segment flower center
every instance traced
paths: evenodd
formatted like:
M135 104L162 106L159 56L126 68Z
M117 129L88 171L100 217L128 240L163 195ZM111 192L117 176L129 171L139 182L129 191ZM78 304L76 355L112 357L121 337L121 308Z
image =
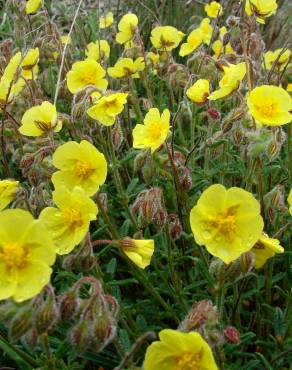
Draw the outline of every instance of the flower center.
M175 42L172 40L170 35L161 35L160 40L161 47L164 48L171 47L175 45Z
M89 165L89 164L83 161L77 161L74 168L77 176L78 177L83 180L84 180L88 179L91 175L93 171L93 170Z
M82 216L80 212L72 208L67 208L62 211L62 212L64 223L72 230L74 230L83 226L83 221Z
M95 74L88 74L86 75L81 77L81 81L84 86L89 85L95 85L96 81L96 77Z
M233 207L224 212L220 212L218 213L213 221L211 221L211 227L217 229L218 233L222 235L227 239L231 240L234 237L236 228L236 215L235 215L237 207Z
M34 122L35 124L41 131L46 132L50 130L53 126L51 122L47 122L35 120Z
M203 353L202 349L200 352L195 353L189 352L185 352L184 354L177 358L177 370L199 370L201 369L200 362L202 358L203 354Z
M264 118L270 118L274 116L276 112L277 108L275 103L271 103L267 102L256 106L257 109L261 114Z
M16 242L10 242L2 246L0 246L0 260L4 263L7 270L17 269L21 269L25 267L26 265L29 253L28 249Z
M157 141L161 136L161 126L159 122L153 122L149 127L148 131L149 139L152 141Z

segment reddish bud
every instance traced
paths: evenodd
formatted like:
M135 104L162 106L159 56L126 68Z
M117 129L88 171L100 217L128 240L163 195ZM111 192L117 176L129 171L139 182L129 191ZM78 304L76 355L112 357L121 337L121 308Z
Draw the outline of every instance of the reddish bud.
M220 118L220 114L219 111L214 108L210 108L207 110L207 114L214 120L218 120Z
M223 333L225 340L229 343L235 344L239 344L240 342L240 335L238 331L235 327L231 326L229 326L224 329Z

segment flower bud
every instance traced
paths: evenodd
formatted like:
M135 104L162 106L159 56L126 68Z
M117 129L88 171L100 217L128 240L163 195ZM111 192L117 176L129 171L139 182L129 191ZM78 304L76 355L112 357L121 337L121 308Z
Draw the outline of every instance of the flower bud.
M59 304L60 316L61 320L65 322L74 319L75 316L79 307L79 301L77 296L75 292L74 291L70 291L65 293L59 298Z
M239 259L238 259L227 265L221 260L217 258L216 258L211 261L209 268L210 275L211 274L216 279L220 281L228 280L231 281L236 278L238 277L241 272L241 268Z
M90 347L92 338L91 333L90 327L89 327L87 322L81 320L70 330L69 337L70 342L78 353L83 353Z
M238 331L235 327L231 326L228 326L223 330L223 334L225 339L228 343L237 344L241 343L240 342L240 335Z
M218 314L217 309L210 300L201 300L193 305L186 317L184 321L180 324L179 329L183 331L189 331L196 330L204 326L212 327L215 326L218 320Z
M8 329L8 336L10 341L14 343L15 342L32 328L32 315L31 310L27 310L22 310L18 312L9 324Z
M112 128L111 132L111 136L112 140L115 150L116 151L118 151L120 148L122 144L124 139L123 134L121 128L119 124L115 124Z
M192 185L192 179L190 171L187 167L181 166L179 167L178 168L178 176L179 182L182 188L187 191L191 189Z
M152 222L156 222L160 226L163 221L164 223L166 209L165 211L162 189L158 187L154 187L147 190L142 191L138 196L135 201L132 207L132 211L135 213L138 213L138 220L142 225L146 225Z
M52 329L58 320L59 312L57 307L54 293L51 287L47 286L45 289L47 296L40 305L38 305L34 311L34 326L38 334L42 334L47 332Z
M142 169L146 162L148 157L149 157L149 152L146 150L141 150L136 156L134 160L134 172L137 172Z
M220 112L214 108L209 108L207 111L207 113L211 119L216 120L220 119Z
M169 222L169 227L170 235L173 240L175 240L179 239L183 231L183 229L178 217L176 214L169 214L168 218Z
M240 257L240 261L241 271L243 274L246 274L252 270L254 266L254 257L253 253L249 252L245 252L247 253L243 253Z
M224 67L228 67L229 65L226 61L222 59L218 59L215 64L216 68L220 70L218 71L224 72L223 66Z
M21 169L25 169L31 167L33 165L35 158L32 154L26 153L21 159L20 163L20 167Z
M235 26L239 24L240 20L240 18L233 16L235 15L231 15L227 18L226 23L229 28L233 28Z
M230 37L231 39L230 32L229 34L228 32L224 34L222 42L223 46L226 46L230 41Z

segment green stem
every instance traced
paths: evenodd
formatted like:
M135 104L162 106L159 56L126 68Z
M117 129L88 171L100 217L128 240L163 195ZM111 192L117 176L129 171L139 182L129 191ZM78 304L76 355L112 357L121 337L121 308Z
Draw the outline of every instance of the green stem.
M130 78L128 79L129 89L130 89L133 101L133 105L134 109L139 121L142 122L143 120L143 115L139 104L139 100L137 94L136 95L136 90L134 82L132 78Z
M119 194L121 198L121 202L128 216L132 223L135 228L138 228L138 225L129 207L128 201L129 202L128 196L125 191L123 185L121 177L119 172L118 165L119 165L116 157L114 149L112 140L111 139L111 134L110 127L107 127L109 151L111 158L113 166L112 166L114 181Z
M30 370L33 368L37 368L39 365L32 357L13 346L8 342L1 336L0 337L0 349L5 353L13 360L18 364L21 364L25 370L26 369Z
M292 179L292 123L290 123L288 124L287 133L287 141L288 159L288 169L290 177L290 182Z

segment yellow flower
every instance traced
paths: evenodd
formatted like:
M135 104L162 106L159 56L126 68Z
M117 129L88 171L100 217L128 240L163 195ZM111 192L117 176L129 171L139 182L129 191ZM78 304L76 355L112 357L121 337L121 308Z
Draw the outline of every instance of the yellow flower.
M14 199L16 191L17 191L19 183L19 181L7 180L0 180L0 211L2 210Z
M149 52L146 54L146 58L147 62L149 59L154 67L155 66L159 63L160 59L160 58L159 54L153 53L154 52Z
M54 263L56 254L53 242L48 232L42 224L37 220L35 220L29 212L19 209L9 209L0 212L0 271L1 275L0 290L0 300L11 298L18 302L24 301L33 297L39 293L45 285L49 283L52 270L50 266Z
M112 25L113 21L113 14L112 12L108 12L105 17L103 16L100 17L100 29L104 29Z
M107 126L112 126L115 122L116 116L122 112L124 108L124 104L126 104L128 93L115 93L103 97L98 100L95 105L88 109L87 114L92 118Z
M70 37L68 35L64 35L60 37L61 44L64 45L71 45L72 42ZM53 51L52 54L52 58L49 59L51 60L56 60L60 54L59 51Z
M60 37L61 42L64 46L66 44L70 45L72 42L71 43L71 38L67 35L64 35Z
M53 193L53 200L58 208L50 207L45 208L41 213L39 219L44 225L51 235L56 246L56 252L61 255L70 253L85 237L89 229L90 221L95 220L98 211L97 207L93 201L89 198L81 187L76 187L70 192L66 187L58 187Z
M224 47L223 44L223 38L224 36L227 32L227 30L225 26L224 26L220 28L220 38L214 42L212 46L212 50L214 51L215 57L217 60L222 53L227 54L235 53L230 43L227 43Z
M205 245L208 251L214 256L218 257L227 264L235 260L243 253L249 251L260 238L263 228L263 221L260 212L260 206L258 202L252 194L240 188L234 187L227 190L225 187L219 184L214 184L205 190L199 199L197 205L192 208L190 215L190 221L192 230L197 244L201 246Z
M288 92L292 92L292 83L288 83L288 84L286 88L287 93Z
M23 78L19 77L17 71L20 70L21 56L21 52L17 52L11 59L5 69L3 74L0 80L0 105L6 101L10 102L14 96L18 95L25 86L25 81Z
M264 66L265 66L267 70L271 70L272 67L275 61L278 59L278 60L275 66L276 70L283 71L289 62L291 54L291 50L287 50L283 53L282 54L283 49L278 49L274 52L270 51L266 52L264 56L264 62L265 60ZM281 53L281 55L279 59L278 58Z
M137 124L133 130L133 147L139 149L150 148L152 153L162 145L166 139L170 131L170 113L168 109L165 109L160 117L159 109L155 108L151 108L144 118L144 124Z
M236 65L231 64L227 67L223 67L224 69L224 75L222 79L220 80L219 85L220 88L212 93L211 94L208 98L210 100L216 100L230 95L231 93L239 88L240 82L245 77L246 71L246 66L245 62L243 62Z
M265 22L265 18L269 17L275 13L277 9L277 4L276 0L246 0L246 4L245 9L246 13L250 16L254 14L256 17L257 22L264 24Z
M91 59L87 59L87 60L76 62L73 65L71 69L67 74L67 84L69 91L73 94L84 88L89 86L93 86L101 90L106 90L108 83L106 79L104 78L105 74L105 70L101 66L99 63Z
M292 216L292 190L291 188L288 198L288 202L290 206L289 211Z
M216 370L218 369L216 364L210 347L198 332L191 332L187 333L176 330L169 329L165 329L159 332L159 340L152 343L147 349L143 366L143 370Z
M97 40L96 42L92 42L87 45L87 49L85 53L88 59L92 59L96 61L108 59L110 55L110 47L109 43L105 40L100 40L100 42Z
M134 37L138 23L138 19L136 15L132 13L127 13L129 14L124 15L118 24L118 28L119 32L117 33L116 38L117 43L122 44L124 44L128 42Z
M26 14L31 14L36 13L42 4L42 0L28 0L26 4L26 6L25 10Z
M257 87L251 91L247 98L247 103L249 110L249 114L255 119L256 123L261 124L276 126L286 124L292 120L292 116L290 112L292 108L292 100L290 96L286 90L280 87L266 85L262 85L264 86Z
M223 10L221 5L216 1L212 1L210 4L206 4L204 8L208 16L212 18L216 18L222 14Z
M273 257L277 253L283 253L284 249L280 244L279 240L271 238L266 234L262 232L262 235L258 241L251 250L255 258L255 268L257 269L261 268L265 264L268 259Z
M66 186L69 190L73 190L75 186L81 186L87 195L91 196L97 192L99 188L105 181L107 174L107 164L104 155L95 148L92 144L85 140L81 140L80 144L74 141L70 141L58 147L53 156L53 165L60 170L54 173L52 177L52 181L56 189L62 185Z
M230 43L229 43L224 46L222 41L218 39L212 45L212 49L215 55L215 58L218 59L222 53L225 54L230 54L234 53L234 51Z
M209 86L209 81L205 79L198 79L188 90L187 88L186 94L189 99L194 102L200 104L205 103L208 99L209 93L210 95Z
M175 27L169 26L158 26L153 29L151 33L151 40L152 44L155 48L159 50L170 51L178 46L185 34L180 31L178 31Z
M181 56L185 56L190 54L193 52L202 44L203 40L203 34L199 27L198 29L193 30L187 38L187 42L182 44L180 50L179 55Z
M19 130L23 135L28 136L32 136L37 137L49 132L50 131L59 132L62 127L62 121L58 119L56 107L49 102L45 101L41 105L35 106L29 109L24 113Z
M151 258L154 252L154 240L138 240L127 238L125 238L119 242L119 245L124 254L133 262L139 267L143 269L147 267L150 264Z
M199 27L202 32L203 42L208 45L210 44L211 39L213 31L213 29L211 25L210 24L210 19L208 18L204 18L201 22Z
M144 70L145 66L144 58L143 57L139 57L134 61L133 59L129 58L120 58L113 67L109 67L108 69L108 73L110 77L117 78L126 78L124 77L130 78L128 77L135 78L139 78L139 72Z
M37 77L38 71L38 66L37 64L39 60L39 48L34 48L36 49L29 49L24 58L21 64L22 72L22 76L27 80L29 80Z

